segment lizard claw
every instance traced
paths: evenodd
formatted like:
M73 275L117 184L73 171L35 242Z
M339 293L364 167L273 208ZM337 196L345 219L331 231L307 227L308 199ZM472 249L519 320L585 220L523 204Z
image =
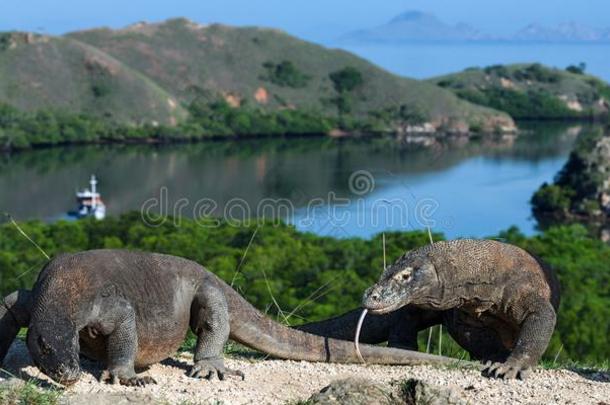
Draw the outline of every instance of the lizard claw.
M492 378L505 379L513 379L517 378L523 380L527 378L531 371L531 368L523 366L521 364L514 362L509 362L501 363L489 361L484 364L482 371L482 375L486 377Z
M99 381L109 383L115 385L120 385L132 387L143 387L150 384L157 384L156 380L151 377L147 376L137 377L139 376L126 377L122 377L107 370L102 372Z
M152 377L146 376L141 376L143 377L120 378L119 377L119 382L121 385L135 387L143 387L147 385L153 384L157 384L156 379L155 381Z
M220 381L224 380L226 376L235 376L240 377L243 381L245 378L244 373L240 371L226 368L222 359L208 359L197 361L188 374L189 377L196 378L204 378L211 381L216 375Z

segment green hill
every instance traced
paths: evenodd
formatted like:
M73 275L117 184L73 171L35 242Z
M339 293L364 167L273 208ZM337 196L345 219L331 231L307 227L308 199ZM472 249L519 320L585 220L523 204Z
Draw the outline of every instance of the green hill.
M610 86L600 79L583 73L582 68L572 66L565 70L546 67L539 64L517 64L515 65L497 65L484 68L469 68L462 72L430 79L429 82L452 91L462 99L481 105L507 112L515 119L593 119L607 116L610 109Z
M87 116L87 127L96 126L87 137L87 141L109 138L176 138L191 139L203 136L327 132L336 129L351 131L409 131L413 130L484 131L511 130L515 125L506 114L463 101L450 92L432 84L399 77L347 52L329 49L303 41L276 30L255 28L235 28L219 25L201 26L183 18L155 24L140 23L120 30L97 29L71 33L60 38L26 33L0 33L0 104L11 107L11 116L27 113L8 124L0 119L0 144L23 145L41 143L45 136L37 136L34 141L24 136L9 142L6 134L17 130L28 135L27 121L41 121L35 114L40 110ZM135 131L124 128L139 128L148 127L147 131ZM58 127L63 129L66 118L61 118ZM61 136L50 143L61 142ZM92 125L91 118L99 121Z
M281 108L292 107L330 112L337 109L333 102L340 95L330 75L347 67L355 68L362 75L362 84L355 87L349 101L351 114L363 115L390 107L404 105L423 114L438 125L451 119L467 121L478 116L486 118L497 114L491 111L479 109L458 100L448 93L421 82L395 76L348 52L332 50L295 38L277 30L254 28L236 28L220 25L201 26L182 18L159 24L140 24L118 31L103 29L72 33L70 37L94 46L146 75L184 102L189 102L199 95L211 92L222 94L233 103L249 103L265 108ZM283 62L287 62L295 74L304 77L301 83L283 82L276 77Z
M175 124L180 120L186 118L186 112L176 101L174 97L145 76L96 48L70 38L41 36L27 33L10 33L0 35L0 101L22 110L31 111L49 109L88 114L99 116L115 121L137 124L156 121L162 124Z

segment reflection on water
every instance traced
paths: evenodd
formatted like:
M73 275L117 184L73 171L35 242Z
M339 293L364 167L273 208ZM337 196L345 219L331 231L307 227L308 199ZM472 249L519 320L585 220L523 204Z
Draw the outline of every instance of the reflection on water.
M191 217L200 213L226 214L235 217L265 213L268 217L274 208L267 205L261 209L261 201L277 200L293 209L288 219L301 229L334 236L369 236L382 230L421 228L426 222L449 236L481 236L493 234L514 224L528 232L534 231L528 202L533 191L544 181L549 181L563 164L580 127L529 124L531 131L515 139L509 138L466 142L458 139L433 143L427 147L417 146L395 138L345 139L266 139L165 146L104 146L70 147L34 151L4 157L0 162L0 210L9 212L18 219L38 218L47 220L59 217L73 206L74 191L84 185L92 172L98 176L100 189L110 216L147 206L151 212L169 214L178 213ZM388 215L378 207L399 199L408 209ZM354 172L369 175L374 184L362 190L355 186ZM281 217L288 215L275 206Z

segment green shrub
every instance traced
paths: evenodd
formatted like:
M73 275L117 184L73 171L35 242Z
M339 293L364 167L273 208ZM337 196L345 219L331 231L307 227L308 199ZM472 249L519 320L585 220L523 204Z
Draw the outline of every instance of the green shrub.
M582 62L577 65L569 65L566 69L568 72L581 75L585 73L586 69L586 63Z
M500 88L486 88L481 90L465 89L455 91L458 96L471 102L506 112L514 118L519 119L541 119L575 117L583 116L580 113L569 109L565 102L546 91L542 90L533 90L526 92L516 90Z
M537 214L545 214L557 216L564 216L568 214L571 208L571 202L574 195L574 190L556 185L551 185L544 183L536 192L531 199L531 203L533 207L533 211Z
M353 67L346 67L338 71L332 72L329 76L334 85L335 89L338 93L342 93L354 91L354 90L363 85L364 81L363 77L360 71Z
M490 74L496 75L500 77L510 77L510 72L508 68L506 66L502 65L493 65L484 68L484 72L487 74L492 75Z
M290 61L283 61L277 64L270 62L264 62L263 67L267 70L266 74L261 77L261 79L269 81L279 86L283 87L302 88L306 86L312 77L303 73Z
M515 71L512 76L517 80L524 81L532 81L544 83L558 83L561 79L561 75L557 72L552 69L545 67L540 64L536 63Z

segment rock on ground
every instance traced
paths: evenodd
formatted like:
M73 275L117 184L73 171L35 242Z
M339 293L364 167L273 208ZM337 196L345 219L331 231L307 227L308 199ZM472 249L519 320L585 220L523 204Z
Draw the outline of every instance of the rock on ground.
M395 389L395 384L414 379L438 388L452 390L460 400L474 404L591 404L610 403L610 384L607 373L589 373L566 370L537 370L525 381L506 381L483 378L477 370L460 368L441 368L430 366L380 366L346 365L273 360L253 360L241 358L228 358L226 362L228 367L241 370L246 374L245 382L232 377L224 381L195 380L186 376L186 372L192 363L192 356L180 355L152 367L144 373L151 376L159 383L142 388L115 386L97 382L103 368L83 359L83 377L77 384L65 390L61 400L73 403L94 403L94 398L107 398L106 403L120 403L121 397L136 404L140 400L150 403L172 404L176 403L195 404L284 404L288 402L304 401L334 381L349 378L364 378L388 391ZM49 386L50 380L31 364L25 345L21 342L15 342L3 366L14 374L24 379L32 380L42 386ZM6 374L0 374L1 381Z
M374 383L373 381L361 378L345 378L347 379L336 380L308 399L308 403L323 405L366 405L371 404L390 405L394 403L391 393L387 391L385 387Z
M308 399L307 403L322 405L367 405L371 404L388 405L467 405L453 390L438 387L422 381L411 379L404 381L395 381L385 385L377 384L373 381L362 378L348 378L335 381Z

